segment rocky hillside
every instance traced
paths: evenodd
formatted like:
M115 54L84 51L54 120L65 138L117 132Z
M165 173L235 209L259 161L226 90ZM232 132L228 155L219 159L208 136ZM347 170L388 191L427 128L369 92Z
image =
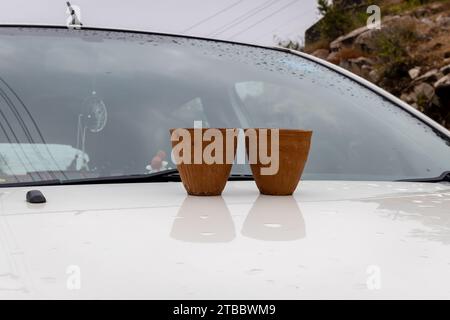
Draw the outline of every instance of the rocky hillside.
M328 39L324 36L312 43L307 43L304 49L307 52L345 68L369 80L382 87L431 117L446 127L450 129L450 1L394 1L379 1L382 11L382 21L380 30L367 28L365 24L333 39Z

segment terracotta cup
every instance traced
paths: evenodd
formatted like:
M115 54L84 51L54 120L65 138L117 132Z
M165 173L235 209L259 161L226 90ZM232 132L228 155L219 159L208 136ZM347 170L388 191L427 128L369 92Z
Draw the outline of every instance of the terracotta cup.
M253 147L257 146L257 155L253 161L249 158L252 173L258 188L262 194L271 195L292 195L296 188L299 182L308 157L312 135L312 131L285 129L278 129L279 137L279 143L273 147L278 148L278 172L269 174L260 171L265 168L273 167L273 164L263 164L268 162L262 161L261 154L270 156L273 155L271 142L272 132L270 129L256 128L258 129L245 129L245 136L247 155ZM266 137L266 143L262 144L260 137ZM262 133L267 132L267 137ZM271 160L276 162L276 159ZM255 130L252 132L248 131Z
M185 156L189 159L189 164L182 160L177 166L183 185L189 195L202 196L216 196L221 194L227 182L236 153L238 129L213 128L221 132L222 139L222 144L219 139L216 146L222 149L221 155L215 151L207 153L216 157L219 161L212 163L205 161L203 155L207 147L211 151L211 144L216 141L213 137L210 141L202 138L200 142L196 141L195 135L204 137L205 132L210 128L183 128L189 133L190 139L190 154ZM185 137L179 134L178 129L170 129L170 134L172 138L172 147L175 148ZM200 155L200 163L196 163L195 158ZM184 158L184 150L178 153Z

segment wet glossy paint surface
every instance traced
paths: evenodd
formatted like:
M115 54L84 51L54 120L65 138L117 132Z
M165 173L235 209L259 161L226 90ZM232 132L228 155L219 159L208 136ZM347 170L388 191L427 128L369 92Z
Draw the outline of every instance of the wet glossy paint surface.
M348 298L450 298L450 184L306 181L301 183L293 197L260 196L253 182L228 182L222 197L187 197L181 183L103 185L39 188L49 201L45 204L33 205L25 203L25 194L30 188L0 189L0 298L171 298L204 299L245 298L249 299ZM71 269L71 265L80 269L80 289L70 290ZM367 284L373 276L373 268L379 271L379 289L370 290Z

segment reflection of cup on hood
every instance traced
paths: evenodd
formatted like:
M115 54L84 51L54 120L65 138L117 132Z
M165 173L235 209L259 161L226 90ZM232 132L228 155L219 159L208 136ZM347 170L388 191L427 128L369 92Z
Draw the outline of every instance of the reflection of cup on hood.
M256 199L244 223L242 230L243 235L251 238L272 241L287 241L300 239L305 237L305 224L300 210L295 200L292 196L282 197L277 197L261 195Z
M184 201L173 224L170 236L175 239L190 242L227 242L235 239L235 230L231 215L222 197L221 196L209 197L203 197L187 196Z

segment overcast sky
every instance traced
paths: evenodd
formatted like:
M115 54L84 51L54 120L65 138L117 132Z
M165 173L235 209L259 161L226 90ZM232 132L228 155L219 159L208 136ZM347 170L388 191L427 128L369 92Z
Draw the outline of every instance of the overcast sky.
M247 42L273 45L273 36L296 39L304 36L304 31L318 19L316 7L316 0L128 0L72 0L71 3L81 8L81 20L85 26L136 29L163 32L181 33ZM20 23L43 24L65 24L67 15L66 10L65 0L0 0L0 24Z

